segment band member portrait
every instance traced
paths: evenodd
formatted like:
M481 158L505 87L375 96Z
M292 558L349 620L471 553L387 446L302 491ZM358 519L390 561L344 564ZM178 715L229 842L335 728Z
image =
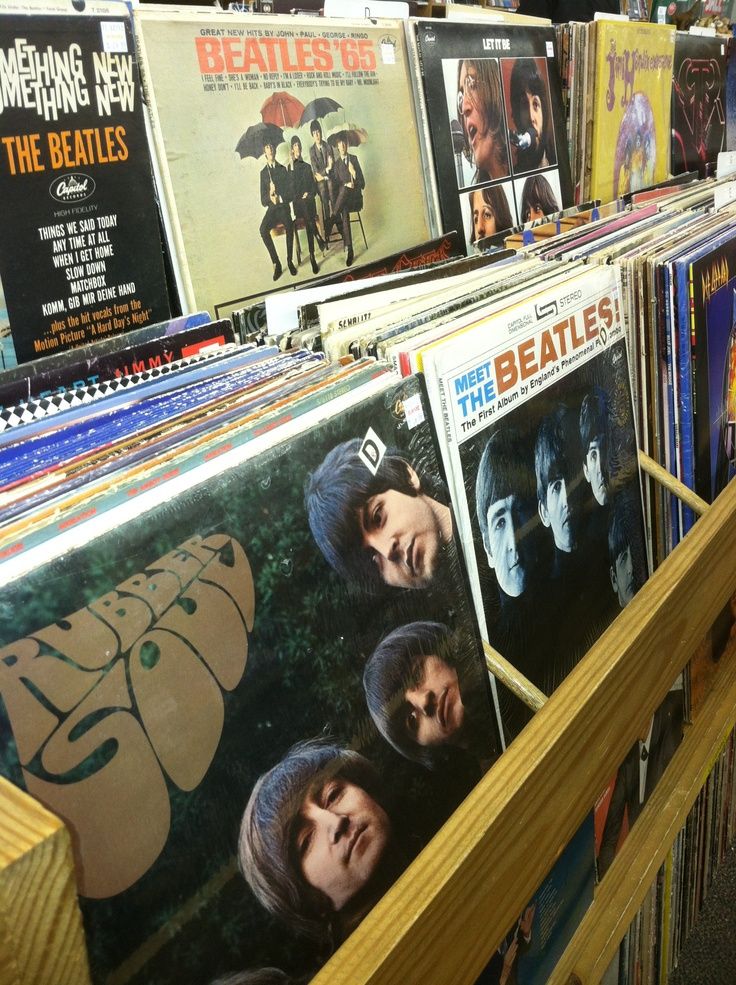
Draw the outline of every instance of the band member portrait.
M279 762L256 782L245 810L240 829L238 854L241 871L260 903L296 933L319 943L327 957L352 931L404 869L408 861L398 842L381 779L372 764L364 756L322 738L296 744Z
M343 133L339 133L336 140L337 153L334 165L334 177L336 193L333 205L333 216L328 220L325 237L328 241L333 222L341 220L343 242L347 252L346 266L351 266L354 258L350 220L350 213L360 211L363 207L363 191L365 187L365 181L357 155L348 154L347 136Z
M544 418L539 427L535 448L535 465L539 516L545 527L550 528L554 539L556 568L564 564L561 555L570 555L578 548L581 530L581 504L583 479L577 417L572 410L563 404L558 404L556 408Z
M476 244L483 239L509 228L514 224L507 198L502 188L497 185L476 190L470 193L469 197L472 225L472 243Z
M488 704L477 669L475 646L458 631L452 631L444 624L427 621L418 621L397 628L387 635L375 648L364 668L363 683L369 712L380 734L401 755L431 769L448 762L447 752L452 749L466 750L484 766L488 764L491 753L488 741L488 729L480 709Z
M561 207L549 182L542 174L527 177L523 187L520 207L521 215L521 221L525 223L540 219L560 211Z
M465 142L465 155L476 168L473 183L509 176L509 164L503 110L500 73L496 59L484 59L476 60L464 59L458 63L458 84L457 107L458 118L462 126Z
M608 543L610 566L610 583L622 609L631 601L640 586L636 573L636 567L632 550L632 538L634 521L626 495L622 494L615 498L611 512L608 536Z
M535 58L519 58L514 63L510 77L510 101L514 127L509 132L510 141L514 149L515 171L525 171L549 166L556 163L553 122L550 111L547 79L541 75Z
M310 529L325 559L340 576L361 586L364 590L375 592L383 586L406 589L423 589L429 587L442 566L446 549L453 539L453 521L450 507L439 498L444 492L438 482L418 473L406 459L390 448L385 452L374 474L361 455L361 440L356 438L334 447L306 482L305 501Z
M331 146L323 140L322 127L318 120L313 120L310 126L310 131L313 141L310 150L310 162L317 189L322 205L322 216L325 241L327 238L327 223L332 213L332 203L336 194L334 186L333 174L334 156Z
M319 270L315 257L314 248L315 240L322 251L325 245L317 229L315 196L317 192L317 186L312 169L302 158L302 147L300 138L295 134L291 139L291 163L290 167L292 186L291 190L294 214L295 219L303 220L307 235L310 260L313 274L317 274Z
M579 422L582 449L584 454L583 471L585 478L590 485L593 496L598 505L604 506L609 503L610 493L608 453L609 449L609 424L608 401L605 391L599 387L595 387L582 399Z
M266 163L260 173L260 182L261 202L266 210L260 225L260 235L274 267L273 279L277 280L282 275L282 267L270 232L279 226L284 226L287 248L287 262L290 273L296 276L297 270L293 263L293 244L294 232L289 203L291 191L288 170L275 159L275 148L273 143L267 140L264 144L264 152Z
M538 553L535 540L538 536L540 524L535 492L532 453L525 454L525 444L522 437L513 426L498 428L489 438L482 453L476 477L476 508L479 527L489 566L494 570L503 602L505 598L519 598L530 585Z

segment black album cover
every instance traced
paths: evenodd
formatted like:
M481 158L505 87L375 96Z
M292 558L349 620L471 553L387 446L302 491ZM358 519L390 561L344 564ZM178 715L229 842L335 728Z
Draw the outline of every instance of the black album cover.
M77 13L70 3L58 3L59 13L19 13L6 3L0 15L0 198L4 206L0 229L0 369L169 318L169 312L149 152L145 129L134 40L129 16L121 3L87 3L84 13Z
M671 167L673 174L697 169L701 178L706 176L707 164L716 165L718 153L726 149L726 85L728 40L721 37L704 37L678 31L676 36L672 99L672 134Z
M443 229L463 229L468 248L502 230L558 212L574 203L553 28L542 27L468 24L419 21L414 27L420 65L425 109L434 164Z

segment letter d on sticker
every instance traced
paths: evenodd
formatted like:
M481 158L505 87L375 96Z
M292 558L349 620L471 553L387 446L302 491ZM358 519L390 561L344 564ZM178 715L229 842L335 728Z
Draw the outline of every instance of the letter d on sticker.
M386 451L386 446L372 429L373 428L369 428L359 450L359 456L371 473L375 476L381 463Z

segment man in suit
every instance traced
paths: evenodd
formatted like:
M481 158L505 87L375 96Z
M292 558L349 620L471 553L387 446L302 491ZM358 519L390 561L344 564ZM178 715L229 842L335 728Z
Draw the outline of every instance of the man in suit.
M347 250L346 265L351 266L354 258L349 214L353 211L360 211L363 206L362 192L365 186L365 180L357 156L347 153L347 138L341 133L337 139L337 155L334 165L334 178L337 188L332 217L327 226L326 236L328 240L332 224L339 217L342 223L342 231L343 241Z
M268 140L264 145L264 154L267 162L260 173L260 184L261 202L266 211L261 222L259 231L263 242L274 266L273 281L281 277L282 269L271 235L271 230L282 224L286 232L287 250L287 261L290 273L295 276L297 272L292 259L294 229L289 206L290 196L290 184L287 169L275 160L275 146Z
M312 272L317 275L319 268L315 260L314 247L315 238L321 250L324 249L324 243L317 229L315 197L317 190L315 178L311 168L302 158L302 145L299 137L295 134L291 139L291 155L292 159L290 170L292 199L295 219L302 219L306 229Z
M314 141L310 149L310 162L316 184L316 188L322 203L323 227L325 231L325 241L327 237L327 224L332 214L332 205L335 195L333 176L334 155L331 146L324 142L322 136L322 129L318 120L313 120L310 127L310 132Z

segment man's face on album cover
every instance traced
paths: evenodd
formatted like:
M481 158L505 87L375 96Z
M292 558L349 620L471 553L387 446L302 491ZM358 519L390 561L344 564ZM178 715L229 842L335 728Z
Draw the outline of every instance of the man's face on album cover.
M359 516L363 546L370 554L384 583L392 587L417 589L425 588L430 584L439 564L443 543L450 539L452 532L452 520L449 508L421 492L419 479L414 469L409 469L410 482L418 494L414 495L390 489L370 497L364 505Z
M294 845L302 874L307 883L327 896L335 911L340 911L360 892L365 889L376 874L386 851L390 847L392 833L390 820L384 809L361 787L336 775L312 788L304 798L296 820Z
M583 466L583 470L586 480L590 483L593 496L599 505L606 505L609 498L607 478L603 459L605 454L605 441L598 436L590 441Z
M404 693L406 716L405 725L407 736L422 747L456 744L464 722L465 711L459 686L457 671L438 655L432 654L424 657L417 666L413 681L408 684Z
M499 586L505 594L511 597L519 597L527 587L529 575L528 551L524 542L530 533L529 522L533 511L525 507L520 497L511 494L492 503L487 512L488 539L485 545L489 566L494 569Z
M610 574L612 586L617 595L620 607L624 608L634 596L635 592L634 567L630 546L627 544L624 550L617 555L615 565L611 567Z
M540 517L544 525L551 528L557 549L566 553L571 553L577 547L578 507L574 494L575 478L567 477L560 474L550 480L547 486L546 503L540 502L539 509Z
M274 155L275 153L273 144L268 143L264 145L264 153L266 160L267 164L272 164L274 160Z

